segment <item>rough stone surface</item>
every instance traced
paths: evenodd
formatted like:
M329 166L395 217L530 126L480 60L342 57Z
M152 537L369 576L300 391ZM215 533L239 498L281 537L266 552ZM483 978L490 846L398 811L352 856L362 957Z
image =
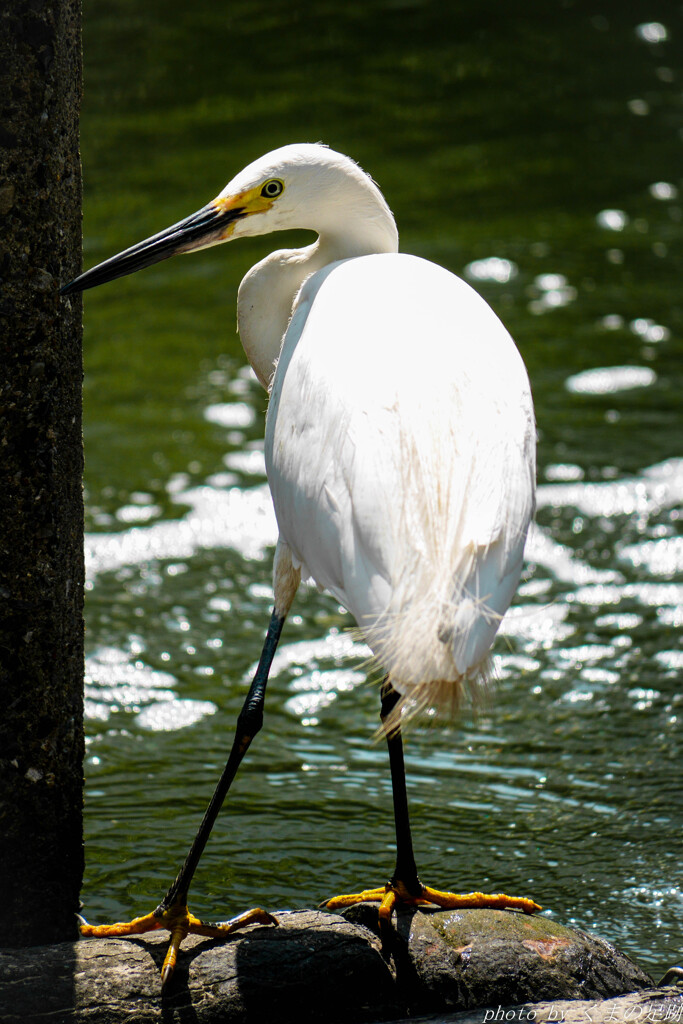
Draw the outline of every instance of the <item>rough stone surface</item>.
M98 939L20 950L0 950L0 1024L119 1024L190 1021L194 1024L257 1024L272 1020L282 1024L358 1024L438 1013L438 1022L492 1020L483 1016L446 1016L472 1007L502 1007L575 998L615 997L629 991L652 987L652 980L609 944L544 919L493 911L446 913L405 912L400 915L391 949L383 957L378 936L376 909L351 907L344 916L305 911L280 914L280 928L254 927L225 942L191 936L185 941L169 995L161 999L159 973L168 938L163 934L132 940Z

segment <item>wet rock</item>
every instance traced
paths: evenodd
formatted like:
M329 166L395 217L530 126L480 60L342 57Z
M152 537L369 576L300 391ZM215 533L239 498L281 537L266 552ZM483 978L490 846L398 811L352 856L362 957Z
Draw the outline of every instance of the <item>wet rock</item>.
M464 910L440 912L400 912L397 918L393 954L397 985L410 1012L421 1013L496 1005L510 1006L515 1004L545 1000L605 998L653 986L653 980L626 956L602 939L565 926L548 918L496 910ZM371 908L362 908L366 926L375 927L370 916L377 913Z
M652 980L606 942L547 920L496 911L439 912L401 912L389 950L382 951L378 935L377 910L371 907L354 907L343 916L307 911L279 914L280 928L253 927L225 941L190 936L183 946L169 995L161 999L159 972L168 940L164 933L129 940L97 939L16 950L0 950L0 1024L109 1024L191 1020L197 1024L260 1024L270 1020L283 1024L350 1024L385 1021L439 1012L454 1012L476 1007L505 1007L542 1000L611 997L652 986Z

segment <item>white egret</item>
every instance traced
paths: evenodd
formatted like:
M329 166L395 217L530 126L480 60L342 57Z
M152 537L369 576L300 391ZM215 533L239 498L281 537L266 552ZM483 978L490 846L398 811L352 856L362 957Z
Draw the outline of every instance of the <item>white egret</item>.
M190 882L214 822L244 754L261 725L268 671L287 615L302 576L329 590L354 616L384 673L380 712L389 747L397 844L396 868L388 884L326 902L333 909L361 900L378 902L385 933L395 903L498 907L534 912L540 908L530 899L478 893L459 895L428 888L418 879L409 825L400 724L402 704L420 707L449 701L487 677L490 646L518 583L526 534L534 510L535 434L532 400L525 366L508 332L484 300L462 280L432 262L399 253L396 223L378 187L352 160L321 145L299 144L277 149L243 169L212 202L187 219L95 267L62 289L65 294L90 288L173 255L244 237L299 227L317 232L317 240L305 248L273 252L248 272L238 292L238 327L249 362L270 397L266 427L266 466L280 532L274 563L274 608L259 666L239 718L231 755L184 866L157 910L128 924L83 928L84 934L129 934L166 926L173 935L162 973L164 984L172 974L180 943L188 931L222 935L250 921L274 921L265 911L253 910L222 927L203 925L186 908Z

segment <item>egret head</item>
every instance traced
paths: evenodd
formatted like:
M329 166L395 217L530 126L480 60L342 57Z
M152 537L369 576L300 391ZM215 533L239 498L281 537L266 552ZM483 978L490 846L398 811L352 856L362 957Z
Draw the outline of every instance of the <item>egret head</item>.
M280 148L260 158L242 170L225 188L212 203L221 210L241 209L245 212L229 231L230 237L262 234L292 228L305 228L320 232L332 228L353 210L357 216L362 216L364 201L371 208L379 199L391 219L388 207L372 179L351 159L320 144L292 144Z
M194 214L98 265L62 288L62 295L81 291L134 272L177 254L209 247L234 238L265 234L284 229L301 228L322 232L332 230L343 224L351 212L358 218L377 216L378 204L392 226L393 218L377 186L351 159L320 144L292 144L273 151L253 162L234 177L217 197Z

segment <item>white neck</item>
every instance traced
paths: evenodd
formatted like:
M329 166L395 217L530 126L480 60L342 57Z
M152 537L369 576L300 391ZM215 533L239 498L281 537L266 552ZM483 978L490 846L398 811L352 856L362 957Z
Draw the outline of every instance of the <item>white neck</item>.
M342 208L336 203L332 216L326 217L324 209L318 216L318 240L306 248L276 251L254 266L242 280L238 294L238 328L245 353L261 384L268 390L280 352L283 338L301 287L310 275L336 261L377 253L398 252L398 235L394 219L379 190L367 179L370 189L363 189L362 195L351 195ZM308 228L312 224L299 225Z

